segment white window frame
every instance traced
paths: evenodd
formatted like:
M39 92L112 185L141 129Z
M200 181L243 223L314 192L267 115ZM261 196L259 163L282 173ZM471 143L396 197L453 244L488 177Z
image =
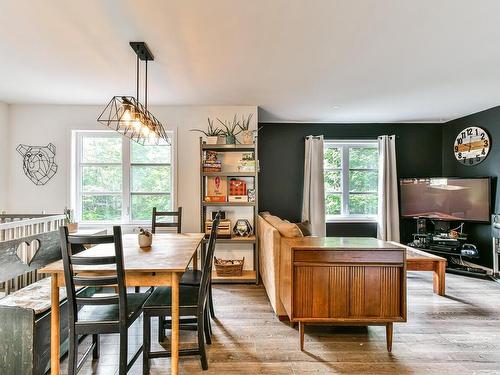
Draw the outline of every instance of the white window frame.
M176 161L174 143L174 132L166 131L171 140L171 148L170 163L131 163L131 140L122 136L122 163L84 163L81 161L82 153L82 141L83 137L94 137L98 138L109 137L121 137L116 132L105 130L99 130L87 131L78 130L73 132L73 152L72 175L74 180L72 185L74 190L72 202L71 206L74 208L75 218L80 224L87 225L109 225L113 224L130 225L148 224L151 220L132 220L131 203L132 195L160 195L166 193L146 192L132 193L131 188L131 169L133 165L146 166L155 166L170 165L171 191L165 194L170 194L171 210L176 204L176 186L175 169ZM114 220L100 221L82 221L82 192L81 188L82 176L82 165L122 165L122 189L121 193L113 192L100 192L95 194L121 194L122 198L122 206L121 219L118 221Z
M372 215L349 214L349 194L356 194L349 191L349 171L352 170L369 171L378 170L378 166L376 169L370 168L349 168L349 148L364 147L378 149L378 141L376 140L325 140L324 145L325 148L339 148L341 151L341 164L340 168L324 168L325 173L328 171L341 170L341 191L334 192L325 190L325 200L327 194L332 193L341 194L341 215L326 215L326 222L377 222L378 218L378 214ZM377 198L380 199L378 190L377 192L373 192L373 194L377 194ZM366 194L370 192L363 192L359 194Z

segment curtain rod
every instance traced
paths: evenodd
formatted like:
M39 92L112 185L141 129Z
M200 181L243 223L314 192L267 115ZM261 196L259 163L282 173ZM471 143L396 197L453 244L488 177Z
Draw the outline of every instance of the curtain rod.
M338 141L347 140L354 140L352 141L361 140L377 140L379 136L371 137L366 136L362 137L334 137L324 136L325 141L326 140L340 140ZM302 139L306 139L310 137L314 139L318 139L321 137L319 136L306 136ZM400 135L392 135L388 138L396 137L396 139L400 139Z

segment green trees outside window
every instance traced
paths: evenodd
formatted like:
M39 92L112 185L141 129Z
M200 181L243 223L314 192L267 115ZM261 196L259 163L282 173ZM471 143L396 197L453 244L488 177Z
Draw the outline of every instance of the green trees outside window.
M172 206L172 149L170 145L148 146L143 146L113 133L103 132L81 132L78 136L77 174L78 204L79 219L84 222L115 221L147 221L151 220L152 207L156 207L160 210L170 210Z
M377 216L378 198L378 150L376 142L344 142L326 141L324 155L325 195L326 215L328 220L343 217L373 217Z

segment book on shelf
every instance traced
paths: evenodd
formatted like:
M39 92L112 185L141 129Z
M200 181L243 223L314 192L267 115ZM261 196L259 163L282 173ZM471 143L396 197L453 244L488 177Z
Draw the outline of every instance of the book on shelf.
M251 173L255 172L256 168L256 163L253 152L249 152L251 153L245 153L242 155L242 159L238 161L238 165L237 167L239 172L247 172Z
M203 163L202 168L204 173L205 172L221 172L222 170L222 166L220 162L216 162L218 163Z
M208 150L203 152L203 163L213 163L220 162L217 158L217 152Z

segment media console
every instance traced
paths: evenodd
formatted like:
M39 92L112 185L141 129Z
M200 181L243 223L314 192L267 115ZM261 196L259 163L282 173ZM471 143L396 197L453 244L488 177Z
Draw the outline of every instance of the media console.
M425 219L417 218L417 233L413 234L413 241L407 246L444 257L448 260L447 271L457 273L474 276L486 276L487 272L483 269L464 262L462 258L475 259L479 258L479 251L475 245L468 242L467 234L463 233L463 223L451 230L449 223L441 221L437 222L433 222L434 226L434 231L427 232Z

